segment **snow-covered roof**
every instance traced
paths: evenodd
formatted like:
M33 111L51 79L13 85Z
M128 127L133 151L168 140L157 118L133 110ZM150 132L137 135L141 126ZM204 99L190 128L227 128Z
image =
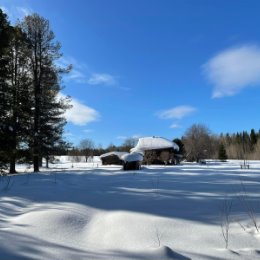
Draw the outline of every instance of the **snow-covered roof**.
M143 160L143 156L139 153L133 152L135 153L126 154L121 157L123 161L128 162L138 161L142 161Z
M127 152L120 152L116 151L113 151L100 155L100 158L109 157L107 156L115 155L119 157L121 159L122 156L128 154Z
M174 150L179 150L179 146L175 143L167 139L160 137L145 137L143 138L139 138L139 140L137 144L134 148L131 149L131 152L137 152L138 150L141 151L158 149L171 148L176 149Z
M130 153L137 153L143 156L144 156L144 151L139 150L134 148L133 147L130 151L132 152Z

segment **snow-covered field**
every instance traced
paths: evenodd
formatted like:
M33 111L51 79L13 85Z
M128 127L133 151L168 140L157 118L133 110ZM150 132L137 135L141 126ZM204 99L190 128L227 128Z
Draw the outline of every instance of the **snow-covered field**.
M260 162L250 162L250 169L240 169L240 161L232 161L221 163L212 161L205 165L187 163L179 166L157 166L145 167L140 171L123 172L118 166L103 167L94 163L64 163L52 165L50 171L43 170L40 174L30 173L26 168L26 173L9 177L0 177L0 259L92 259L112 259L116 260L137 259L143 260L190 259L196 260L211 259L260 259L260 235L255 226L260 226ZM221 223L225 224L225 205L231 208L230 214L226 214L230 221L228 249L225 248L225 241L221 231ZM25 166L18 166L18 171L25 172Z

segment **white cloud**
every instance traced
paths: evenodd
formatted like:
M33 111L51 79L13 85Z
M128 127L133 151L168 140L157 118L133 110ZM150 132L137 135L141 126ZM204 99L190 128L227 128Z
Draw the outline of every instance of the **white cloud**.
M9 9L4 6L0 6L0 10L1 8L3 12L9 16L10 16L10 14Z
M158 113L157 114L159 118L164 119L182 119L184 117L188 116L196 111L197 109L191 106L182 105L184 106L179 106L166 110L162 111Z
M83 132L86 133L91 133L95 130L91 129L84 129Z
M72 108L67 110L65 113L65 117L67 120L67 121L72 123L76 125L82 126L94 121L97 121L100 117L100 116L99 112L94 109L90 107L85 105L76 99L72 98L71 101ZM62 98L66 97L62 94L58 95Z
M71 66L73 66L72 67L71 71L63 76L64 81L67 82L73 81L77 83L83 83L83 84L87 82L87 78L85 74L87 73L88 69L87 65L83 63L78 62L77 60L72 57L68 56L64 57L65 56L62 57L56 61L57 66L61 67L62 68L67 68Z
M110 74L106 73L93 73L86 64L80 62L75 59L75 58L67 56L68 57L63 57L59 59L56 63L58 66L63 67L67 67L72 64L72 69L68 74L64 76L64 80L70 82L68 81L72 81L80 84L99 85L107 85L112 86L116 85L116 81L115 77ZM125 89L127 88L123 88L121 89Z
M68 137L72 136L74 135L70 132L65 132L63 135L63 136Z
M181 127L179 124L175 124L175 123L171 125L170 128L174 129L178 128L182 128Z
M213 95L212 93L213 98L217 98L227 96L232 96L237 94L247 87L256 86L260 86L260 48L255 45L247 45L239 47L232 48L219 53L203 65L203 70L206 75L208 79L214 86Z
M16 22L19 19L23 19L24 17L33 13L33 10L31 8L23 6L16 6L12 4L10 6L9 4L6 6L0 6L0 7L8 16L12 23Z
M33 13L32 9L30 8L18 6L16 8L18 15L20 15L20 17L28 16L29 15Z
M116 81L114 77L112 75L105 73L94 73L94 75L93 73L89 79L88 79L87 83L91 85L115 85Z
M73 68L69 73L69 74L65 76L65 80L71 81L75 81L77 83L84 83L82 84L86 83L86 77L83 72L82 72L79 70L75 68Z
M124 140L130 138L134 139L138 139L142 136L138 134L135 134L131 136L125 136L121 135L117 136L117 139Z
M127 136L123 136L119 135L121 136L117 136L117 139L123 140L127 139Z

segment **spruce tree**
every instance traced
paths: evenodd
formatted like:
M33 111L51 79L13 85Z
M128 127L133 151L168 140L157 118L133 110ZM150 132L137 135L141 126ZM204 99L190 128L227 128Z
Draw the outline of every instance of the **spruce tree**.
M257 134L256 134L254 129L251 129L250 136L250 141L252 148L257 142Z
M222 143L219 147L218 154L218 159L222 161L226 161L227 160L227 156L225 147Z

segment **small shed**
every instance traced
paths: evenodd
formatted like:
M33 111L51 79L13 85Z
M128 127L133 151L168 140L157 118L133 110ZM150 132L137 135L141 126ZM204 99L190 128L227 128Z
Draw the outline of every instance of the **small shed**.
M159 137L143 137L145 138L140 138L137 144L134 148L131 149L131 152L136 152L140 151L144 153L144 157L143 162L145 164L176 164L178 161L175 155L178 150L179 150L179 146L175 143L165 138Z
M102 162L102 165L123 165L123 161L121 157L126 154L129 154L126 152L111 151L113 152L109 152L101 155L100 158Z
M143 155L139 153L135 152L128 154L122 156L122 159L124 163L123 165L123 169L126 170L140 170L141 168L141 163L143 160Z

